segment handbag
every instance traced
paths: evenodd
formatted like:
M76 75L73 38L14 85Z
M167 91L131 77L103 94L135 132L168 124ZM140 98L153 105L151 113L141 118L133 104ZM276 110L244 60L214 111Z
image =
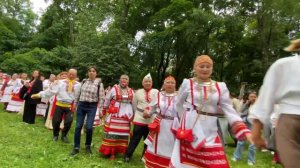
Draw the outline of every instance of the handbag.
M192 142L193 140L193 136L192 129L184 130L186 129L179 128L176 132L176 138L180 140L184 140L188 142Z
M118 113L119 109L120 108L116 107L115 106L116 101L114 100L113 99L110 103L108 110L108 113L112 113L113 114Z
M152 122L149 124L148 125L149 131L152 132L159 133L160 129L160 122L161 118L160 117L156 117L153 122Z
M193 129L200 115L198 113L196 120L195 120L191 129L187 129L185 128L186 118L186 113L188 112L185 112L182 118L181 125L181 127L176 131L176 135L175 135L177 139L188 142L193 142L194 138L192 129Z

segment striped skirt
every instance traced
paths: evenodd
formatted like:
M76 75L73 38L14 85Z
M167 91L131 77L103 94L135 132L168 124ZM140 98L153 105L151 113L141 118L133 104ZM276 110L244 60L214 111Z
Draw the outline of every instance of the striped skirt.
M114 155L119 153L124 154L126 153L127 148L128 144L128 140L130 132L130 122L125 118L115 117L111 117L109 121L109 122L104 125L104 137L101 145L98 151L104 155Z

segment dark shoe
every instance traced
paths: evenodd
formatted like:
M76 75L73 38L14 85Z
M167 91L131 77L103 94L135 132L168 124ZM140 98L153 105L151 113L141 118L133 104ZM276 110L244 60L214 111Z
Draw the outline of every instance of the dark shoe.
M58 136L54 136L53 139L53 141L57 141L58 140Z
M61 139L64 143L69 143L69 141L67 137L68 136L62 136Z
M74 148L72 152L71 151L70 156L72 156L72 157L78 154L79 153L79 149Z
M109 159L109 160L113 161L115 159L115 155L111 155Z
M91 146L86 146L86 154L92 155L92 151L90 147Z
M130 161L130 157L126 156L124 158L124 162L128 163Z

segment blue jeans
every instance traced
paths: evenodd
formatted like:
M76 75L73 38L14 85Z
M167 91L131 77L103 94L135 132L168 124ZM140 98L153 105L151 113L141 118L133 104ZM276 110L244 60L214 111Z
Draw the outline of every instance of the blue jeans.
M242 158L242 152L244 148L245 142L246 141L238 141L237 144L237 146L234 153L233 157L238 160L241 160ZM247 158L248 162L255 163L256 157L256 148L254 144L250 144L248 150L248 154ZM250 130L252 127L252 126L250 122L249 123L247 117L243 117L243 119L245 123L248 127Z
M241 160L242 158L242 153L245 143L245 141L238 141L237 144L237 146L234 153L234 158L238 160ZM256 157L256 148L254 144L251 145L250 143L248 150L248 154L247 158L248 162L255 163Z
M92 141L93 127L94 119L96 114L97 108L97 103L81 102L80 101L77 108L76 123L74 138L74 148L80 149L80 144L81 130L83 126L86 115L87 116L86 129L86 140L85 144L86 146L90 146Z

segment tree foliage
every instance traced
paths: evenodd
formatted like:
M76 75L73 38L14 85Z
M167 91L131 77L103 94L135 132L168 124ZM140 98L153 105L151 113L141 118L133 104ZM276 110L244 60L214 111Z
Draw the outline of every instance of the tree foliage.
M93 65L97 66L100 75L106 84L117 82L118 77L122 74L129 74L132 86L139 87L143 76L150 71L154 79L155 87L160 87L165 76L169 74L175 75L179 84L185 78L192 76L193 61L197 55L206 54L210 55L214 61L214 79L226 82L233 91L238 89L240 82L248 82L251 88L256 89L261 85L263 77L270 64L277 59L289 55L281 50L292 39L299 37L300 19L299 9L300 5L297 0L280 0L276 1L266 0L243 1L239 0L232 1L220 0L154 0L150 1L130 0L54 0L41 17L39 26L34 25L36 17L31 10L29 0L22 1L18 0L1 0L0 7L1 11L0 16L0 68L8 72L30 71L38 67L45 73L58 73L71 67L77 68L81 78L85 77L87 67Z

